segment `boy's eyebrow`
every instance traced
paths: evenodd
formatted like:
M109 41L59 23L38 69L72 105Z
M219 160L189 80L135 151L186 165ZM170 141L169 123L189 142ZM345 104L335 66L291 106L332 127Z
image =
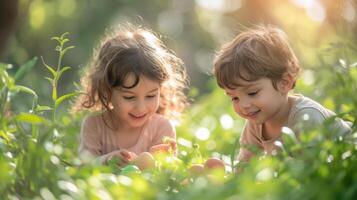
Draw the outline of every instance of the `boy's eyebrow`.
M252 87L254 87L260 84L256 83L249 83L247 84L236 87L238 88L235 89L242 88L243 91L250 89ZM226 92L226 95L232 96L232 94L228 92Z
M242 89L245 90L246 90L252 87L254 87L260 85L260 83L254 82L250 83L248 83L244 85L238 87L244 88Z

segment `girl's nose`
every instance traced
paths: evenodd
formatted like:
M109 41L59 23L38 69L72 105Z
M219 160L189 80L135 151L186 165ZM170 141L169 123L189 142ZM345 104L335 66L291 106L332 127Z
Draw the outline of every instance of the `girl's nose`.
M141 100L138 100L136 105L136 109L139 111L143 111L147 108L146 107L145 101Z

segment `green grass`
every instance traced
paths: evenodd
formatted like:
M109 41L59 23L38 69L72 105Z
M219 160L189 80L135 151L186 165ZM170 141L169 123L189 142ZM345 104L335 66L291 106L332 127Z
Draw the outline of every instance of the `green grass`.
M52 67L42 61L51 76L46 78L53 93L48 98L51 105L39 105L46 100L39 99L35 91L29 87L18 85L19 80L28 73L39 59L35 58L24 64L17 73L10 73L11 64L0 64L0 113L0 193L4 199L206 199L355 199L357 195L357 179L356 134L335 140L326 128L322 127L305 134L307 135L319 134L325 139L306 149L309 142L308 137L305 142L299 143L290 138L285 138L284 150L273 156L260 156L253 159L249 164L240 165L244 170L240 174L233 173L227 166L227 173L208 176L191 176L187 170L192 163L201 162L209 157L215 156L225 160L228 165L232 165L239 146L237 142L244 122L235 115L228 99L212 80L212 92L192 104L183 115L183 120L177 128L178 144L179 151L177 159L162 158L157 160L160 167L148 171L138 172L124 172L111 165L103 166L92 163L86 164L77 157L78 137L80 125L83 113L70 114L66 112L57 112L63 102L75 96L78 92L61 95L58 94L58 82L63 74L70 67L63 67L61 61L66 51L74 47L65 47L67 40L64 35L53 38L60 44L55 48L59 56L57 68ZM297 86L300 93L322 91L314 95L321 101L329 103L344 118L354 122L353 128L356 133L357 97L356 93L357 68L355 63L347 63L346 58L340 58L335 65L321 64L320 73L315 74L317 81L312 86L300 81ZM27 111L19 111L12 103L19 96L33 102ZM199 129L210 133L208 140L201 140L195 135Z

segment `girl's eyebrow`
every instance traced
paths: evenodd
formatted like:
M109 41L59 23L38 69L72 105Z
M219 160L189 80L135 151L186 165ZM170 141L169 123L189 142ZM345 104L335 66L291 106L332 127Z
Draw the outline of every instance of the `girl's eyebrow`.
M135 93L129 90L125 89L121 89L122 92L128 93L135 94ZM156 89L153 89L147 92L148 93L150 93L155 92L159 90L159 88L154 88Z

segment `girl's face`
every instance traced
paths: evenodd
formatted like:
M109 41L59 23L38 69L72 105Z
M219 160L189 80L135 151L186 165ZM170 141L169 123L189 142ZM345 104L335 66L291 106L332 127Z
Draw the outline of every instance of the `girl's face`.
M141 76L138 83L135 87L129 89L122 87L113 89L111 102L115 113L122 127L133 128L137 128L143 126L148 119L156 112L159 106L160 92L160 84L157 82ZM134 84L135 80L134 75L129 75L125 81L123 86L130 86Z
M266 78L261 78L256 81L248 82L242 80L242 86L232 89L225 88L226 93L231 97L234 109L237 114L255 124L261 124L266 122L272 120L276 119L277 117L281 118L281 113L284 113L285 106L287 102L287 92L278 91L274 88L270 79ZM279 89L281 83L278 82L278 87Z

